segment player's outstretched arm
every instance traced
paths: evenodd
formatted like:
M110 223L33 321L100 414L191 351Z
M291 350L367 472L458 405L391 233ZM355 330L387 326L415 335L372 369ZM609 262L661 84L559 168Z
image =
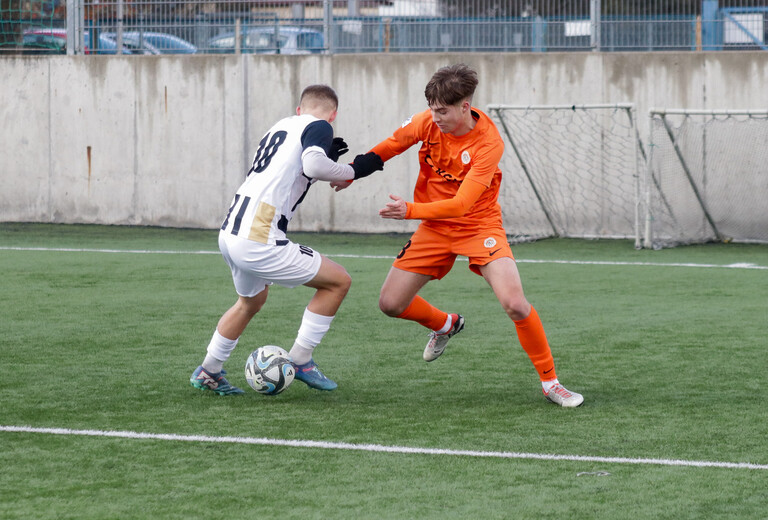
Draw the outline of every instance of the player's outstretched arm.
M305 150L302 156L302 161L303 171L305 175L311 178L324 181L335 182L352 180L354 177L354 169L348 164L335 162L318 146Z
M372 151L367 153L356 156L354 161L349 165L353 168L354 174L354 179L362 178L371 175L374 171L383 170L383 162L380 156ZM352 184L352 180L333 180L330 184L333 189L337 192L347 188Z
M398 196L390 194L389 196L392 201L387 203L379 212L380 217L384 218L401 220L405 218L407 213L407 204L404 199Z
M401 219L444 219L464 216L484 192L486 188L483 184L465 179L454 198L428 203L407 203L399 196L389 195L393 202L389 202L378 212L382 218Z
M363 154L357 155L351 164L354 171L354 179L357 179L369 176L376 171L383 170L384 163L381 157L373 151Z

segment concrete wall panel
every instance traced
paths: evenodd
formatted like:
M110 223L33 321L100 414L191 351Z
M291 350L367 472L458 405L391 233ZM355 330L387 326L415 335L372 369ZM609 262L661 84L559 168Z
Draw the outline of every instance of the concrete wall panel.
M50 131L51 135L50 158L51 164L49 217L53 222L110 223L127 223L132 211L134 157L133 138L136 128L134 117L136 93L133 84L133 64L126 60L112 60L104 56L92 57L81 56L51 60L50 65ZM46 118L48 111L31 110Z
M83 222L217 228L236 188L245 176L261 136L275 120L294 113L302 88L311 83L330 83L341 98L335 129L350 145L348 161L388 136L410 115L426 108L423 92L427 81L438 67L462 61L477 69L481 78L474 105L483 108L490 103L551 104L635 103L642 138L646 137L649 108L768 108L768 53L658 53L439 54L364 54L325 56L84 56L0 58L0 114L4 123L0 136L0 221ZM410 199L417 172L415 148L388 162L386 169L337 194L324 182L313 187L291 225L291 229L369 232L410 231L417 223L382 220L376 214L391 193Z
M8 57L0 60L0 119L2 126L0 133L0 219L6 221L47 220L49 203L50 142L51 138L49 116L50 98L49 77L50 62L42 57L18 58Z

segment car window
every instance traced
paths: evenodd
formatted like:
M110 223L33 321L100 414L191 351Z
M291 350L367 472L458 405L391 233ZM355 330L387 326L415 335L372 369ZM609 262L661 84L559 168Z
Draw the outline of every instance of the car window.
M322 35L318 33L310 32L312 33L301 33L297 35L297 46L299 49L314 50L323 50L323 42Z
M270 34L264 33L251 33L246 36L245 40L245 44L248 48L261 49L265 49L274 48L275 46L273 42L274 38Z
M140 44L138 38L128 37L123 39L123 46L128 49L135 54L159 54L159 51L150 43L147 40Z
M278 35L277 44L275 42L275 36L274 32L250 32L246 34L244 47L256 50L272 50L284 47L287 40L286 35Z
M175 50L187 53L193 53L196 51L195 47L191 44L171 35L163 35L149 34L144 36L146 40L150 42L155 47L164 51Z
M235 45L235 35L227 35L215 39L211 41L209 45L213 49L234 49Z

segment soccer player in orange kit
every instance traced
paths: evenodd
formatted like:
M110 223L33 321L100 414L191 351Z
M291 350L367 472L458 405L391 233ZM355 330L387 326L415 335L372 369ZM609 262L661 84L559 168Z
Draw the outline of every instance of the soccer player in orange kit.
M397 257L381 289L379 307L388 316L415 321L432 331L423 355L425 361L433 361L443 353L450 338L463 330L465 321L460 314L449 314L433 306L417 293L430 280L443 278L452 268L457 255L468 256L470 270L482 276L489 284L508 316L513 320L520 343L538 372L545 397L552 402L565 407L575 407L583 404L583 396L566 389L557 379L553 358L540 317L525 297L520 277L502 222L502 214L498 199L502 173L499 167L504 145L496 127L488 116L470 104L478 81L476 72L464 64L440 68L426 85L425 94L429 108L411 117L388 138L371 149L386 161L420 142L419 158L420 170L414 192L414 202L407 202L397 195L378 212L383 219L421 219L421 224Z

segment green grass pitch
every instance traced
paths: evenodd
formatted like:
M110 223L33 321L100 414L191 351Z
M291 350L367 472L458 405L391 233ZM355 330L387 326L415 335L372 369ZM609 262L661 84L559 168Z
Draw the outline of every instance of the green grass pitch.
M768 312L768 247L757 245L705 245L658 251L635 251L629 241L550 240L513 246L527 295L543 319L563 384L585 395L583 407L566 410L545 402L533 367L517 342L514 329L485 282L459 260L448 278L428 285L421 293L437 307L466 316L467 326L438 361L427 364L420 359L428 332L416 324L386 317L377 309L378 292L394 257L407 236L293 233L292 239L315 248L345 266L353 280L352 288L315 357L323 370L340 384L338 390L323 394L297 382L277 397L264 397L247 388L242 368L250 351L263 344L291 345L312 290L273 287L267 304L252 322L226 366L232 382L249 390L243 397L220 397L191 388L187 378L200 362L219 316L236 300L229 273L216 249L216 231L0 223L0 345L3 373L0 385L0 519L250 519L264 517L358 519L597 519L765 518L768 501L768 395L766 388ZM104 432L152 434L109 437ZM262 439L264 443L250 444L236 439Z

